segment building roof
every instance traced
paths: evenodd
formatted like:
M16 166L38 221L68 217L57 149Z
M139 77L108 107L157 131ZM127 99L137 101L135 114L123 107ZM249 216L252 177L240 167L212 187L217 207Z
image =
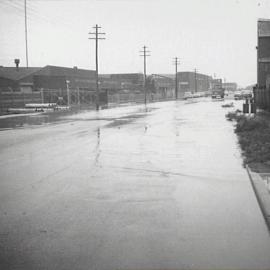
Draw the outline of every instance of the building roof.
M161 78L173 80L175 79L175 74L152 74L152 76L154 76L156 78Z
M0 77L8 79L15 81L17 81L29 76L34 75L56 76L75 77L94 79L96 73L92 70L80 69L76 67L72 68L56 66L52 66L48 65L44 67L28 67L30 68L22 67L17 68L15 67L0 67Z
M94 70L80 69L76 67L71 68L67 67L55 66L47 65L38 72L37 75L57 76L61 76L72 77L77 76L75 77L90 78L94 78L96 73Z
M16 81L28 76L42 69L41 67L28 67L30 68L22 67L17 68L15 67L0 67L0 77Z

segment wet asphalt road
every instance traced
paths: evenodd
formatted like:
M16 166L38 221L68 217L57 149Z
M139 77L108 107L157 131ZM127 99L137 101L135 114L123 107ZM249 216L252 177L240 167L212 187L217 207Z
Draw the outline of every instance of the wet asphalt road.
M270 269L270 237L242 161L232 123L227 121L224 116L228 109L221 108L221 102L212 102L207 99L199 103L167 102L148 105L147 110L142 105L110 109L102 111L61 116L61 121L39 125L23 125L19 128L0 130L0 269L190 269Z

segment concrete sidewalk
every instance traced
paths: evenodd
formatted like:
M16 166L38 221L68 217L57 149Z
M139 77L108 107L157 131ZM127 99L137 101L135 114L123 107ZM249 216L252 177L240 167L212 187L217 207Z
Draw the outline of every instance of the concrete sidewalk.
M253 188L255 193L262 212L268 227L268 228L270 232L270 194L269 190L262 177L259 173L253 172L250 169L247 164L247 171Z

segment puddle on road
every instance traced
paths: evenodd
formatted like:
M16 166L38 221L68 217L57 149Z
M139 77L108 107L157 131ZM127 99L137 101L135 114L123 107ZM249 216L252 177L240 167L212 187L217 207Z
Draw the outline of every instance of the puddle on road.
M137 108L133 113L135 114L130 114L130 109L132 109L132 105L131 107L120 107L118 108L121 114L119 117L110 117L110 109L101 110L98 112L92 110L90 111L82 110L84 111L75 111L51 112L35 114L23 115L9 115L6 117L0 118L0 130L3 129L22 128L30 126L38 126L62 122L77 121L114 121L106 126L109 127L113 127L130 123L134 121L138 118L141 118L156 108ZM127 115L122 116L124 114Z
M31 126L36 126L41 125L58 122L62 121L66 121L68 120L63 120L63 116L65 116L71 112L50 112L48 113L44 113L34 114L24 115L8 116L5 118L1 118L0 121L0 129L22 128L24 127Z
M146 112L145 114L136 114L128 116L120 117L122 118L111 119L109 119L113 121L112 122L104 126L109 128L114 127L119 127L124 125L129 124L133 122L138 119L142 118L146 116Z

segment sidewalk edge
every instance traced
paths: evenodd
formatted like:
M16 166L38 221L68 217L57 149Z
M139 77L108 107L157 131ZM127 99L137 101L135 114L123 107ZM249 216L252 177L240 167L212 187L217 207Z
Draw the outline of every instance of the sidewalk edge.
M269 233L270 231L270 194L267 189L263 181L263 180L259 174L251 171L248 165L246 165L246 169L248 174L255 194L259 205L263 215L266 223L268 227Z

